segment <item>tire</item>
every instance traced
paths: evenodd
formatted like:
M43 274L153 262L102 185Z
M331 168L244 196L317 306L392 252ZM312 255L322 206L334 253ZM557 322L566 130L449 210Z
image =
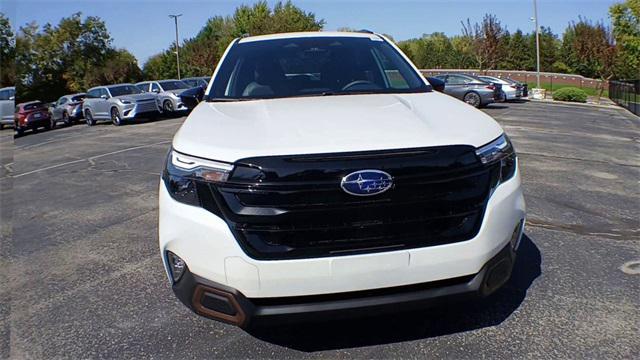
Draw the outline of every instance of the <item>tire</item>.
M20 127L16 127L16 131L18 136L22 136L24 133L24 128Z
M96 124L96 120L93 117L90 110L87 109L85 112L85 121L88 126L93 126Z
M163 104L163 112L167 114L168 115L172 115L176 112L175 111L172 101L168 100L165 100Z
M113 125L117 126L121 126L122 124L122 119L119 113L119 110L115 107L113 107L110 112L111 114L111 118Z
M62 118L65 125L66 126L68 127L73 125L73 122L67 112L65 111L63 114Z
M4 128L4 124L0 124L0 130L3 130Z
M475 92L469 92L463 96L463 101L466 103L476 108L480 108L482 105L481 98L479 94Z

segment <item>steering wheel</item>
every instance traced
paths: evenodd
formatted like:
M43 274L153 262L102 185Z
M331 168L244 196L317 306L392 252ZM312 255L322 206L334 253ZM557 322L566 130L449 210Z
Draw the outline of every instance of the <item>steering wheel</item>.
M372 87L377 89L378 87L376 84L370 81L364 80L355 80L357 81L353 81L345 85L341 90L348 90L348 89L358 85L373 85Z

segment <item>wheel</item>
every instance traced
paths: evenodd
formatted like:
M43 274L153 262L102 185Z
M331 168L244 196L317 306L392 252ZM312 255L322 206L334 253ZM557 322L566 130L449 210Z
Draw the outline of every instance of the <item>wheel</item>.
M0 124L0 130L3 130L4 128L4 124Z
M93 117L90 110L87 109L85 112L85 119L86 123L88 126L92 126L96 124L96 120Z
M24 133L24 128L16 126L16 131L18 136L22 136Z
M118 126L122 125L122 120L120 116L119 111L118 109L114 107L114 108L111 109L111 118L113 125Z
M165 100L163 104L163 111L168 114L173 114L174 112L174 107L172 101L168 100Z
M477 108L481 107L481 99L479 95L474 92L470 92L466 94L465 95L463 99L464 102Z
M73 124L73 123L70 117L66 111L64 112L62 117L63 121L66 126L72 126Z

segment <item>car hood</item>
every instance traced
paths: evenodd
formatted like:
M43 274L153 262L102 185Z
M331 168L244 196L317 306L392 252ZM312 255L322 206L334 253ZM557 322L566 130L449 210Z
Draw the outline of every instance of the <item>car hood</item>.
M308 97L230 102L202 102L195 108L176 134L173 140L174 149L183 153L210 159L233 162L243 158L257 156L327 153L425 147L457 144L478 147L487 143L501 135L503 130L490 116L462 102L444 94L432 92L415 94L387 94Z
M155 100L157 96L153 95L149 95L148 93L144 93L142 94L134 94L124 95L113 97L115 98L123 100L128 100L133 102L140 101L151 100Z
M183 92L187 90L189 90L189 88L185 89L183 89L169 90L164 92L168 94L174 93L173 94L179 95Z

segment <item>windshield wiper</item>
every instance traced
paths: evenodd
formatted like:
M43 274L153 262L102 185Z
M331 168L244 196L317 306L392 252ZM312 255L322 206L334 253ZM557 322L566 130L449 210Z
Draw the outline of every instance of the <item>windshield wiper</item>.
M211 98L206 100L208 102L229 102L244 101L259 100L263 100L260 98Z

